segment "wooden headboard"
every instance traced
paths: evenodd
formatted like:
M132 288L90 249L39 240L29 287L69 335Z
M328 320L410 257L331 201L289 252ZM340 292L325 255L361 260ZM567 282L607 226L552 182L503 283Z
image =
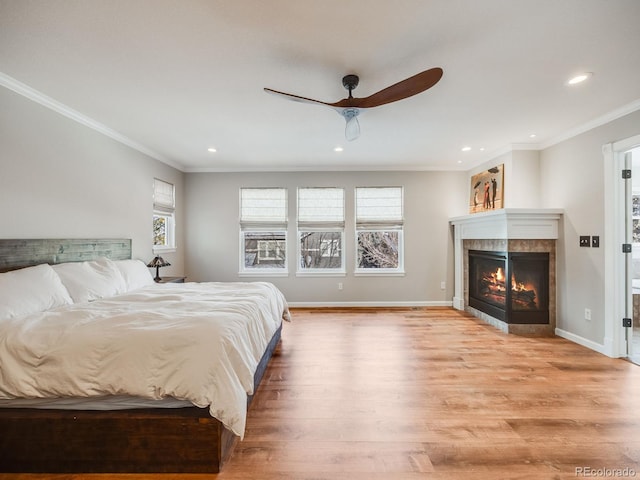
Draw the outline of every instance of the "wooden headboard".
M116 260L130 259L132 252L132 239L0 239L0 272L8 271L44 263L53 264L78 261L93 260L101 257L105 257Z

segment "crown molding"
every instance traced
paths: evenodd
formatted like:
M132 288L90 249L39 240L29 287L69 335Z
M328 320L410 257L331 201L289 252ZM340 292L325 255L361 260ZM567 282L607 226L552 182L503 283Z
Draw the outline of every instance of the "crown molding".
M496 150L489 152L476 162L467 167L467 171L472 170L482 164L506 154L514 151L525 150L529 150L540 151L584 133L592 129L606 124L640 109L640 99L639 99L574 128L566 131L544 142L538 143L530 143L510 144Z
M597 127L604 125L610 122L639 110L640 110L640 99L638 99L617 109L607 113L588 122L567 131L547 141L540 144L540 149L546 149L563 141L568 140Z
M143 154L179 170L184 172L184 166L170 160L156 152L97 121L81 113L29 86L4 73L0 72L0 85L26 98L54 111L59 114L96 131Z
M325 167L321 166L299 167L248 167L244 168L224 167L188 167L183 170L186 173L286 173L309 172L411 172L434 171L441 171L448 172L457 170L444 166L428 166L412 165L400 166L396 165L390 166L366 165L358 166L344 165L340 166L334 165L330 165ZM459 171L464 171L464 168L458 168Z

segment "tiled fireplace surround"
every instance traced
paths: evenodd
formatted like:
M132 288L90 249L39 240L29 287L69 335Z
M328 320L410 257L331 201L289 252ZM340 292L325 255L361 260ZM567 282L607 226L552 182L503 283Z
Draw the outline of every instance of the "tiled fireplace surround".
M466 311L489 324L507 333L526 335L553 335L556 327L556 242L559 230L558 226L563 210L549 209L502 209L453 218L449 220L454 230L454 244L455 280L453 306L458 309ZM514 324L500 320L469 306L468 274L469 270L468 254L469 250L508 252L545 252L549 254L549 324Z

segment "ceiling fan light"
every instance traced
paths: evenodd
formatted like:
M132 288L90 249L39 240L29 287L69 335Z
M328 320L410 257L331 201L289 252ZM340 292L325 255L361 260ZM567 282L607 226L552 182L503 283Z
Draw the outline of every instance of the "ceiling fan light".
M345 137L347 141L352 141L357 139L360 135L360 129L359 122L357 118L359 114L359 109L355 108L344 108L341 113L346 120L345 131Z
M353 141L360 137L360 128L358 119L355 117L353 117L347 121L345 128L345 137L347 141Z

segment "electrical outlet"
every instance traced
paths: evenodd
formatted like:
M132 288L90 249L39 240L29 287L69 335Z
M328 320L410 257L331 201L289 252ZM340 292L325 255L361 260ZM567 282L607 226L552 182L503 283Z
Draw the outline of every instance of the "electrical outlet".
M591 319L591 310L587 308L585 308L584 312L585 320L590 321Z
M579 243L580 247L590 247L591 245L591 240L590 236L580 236L579 239Z
M442 281L440 284L440 288L441 290L445 290L446 288L446 282Z
M343 290L343 284L344 283L340 282L338 284L338 290Z

